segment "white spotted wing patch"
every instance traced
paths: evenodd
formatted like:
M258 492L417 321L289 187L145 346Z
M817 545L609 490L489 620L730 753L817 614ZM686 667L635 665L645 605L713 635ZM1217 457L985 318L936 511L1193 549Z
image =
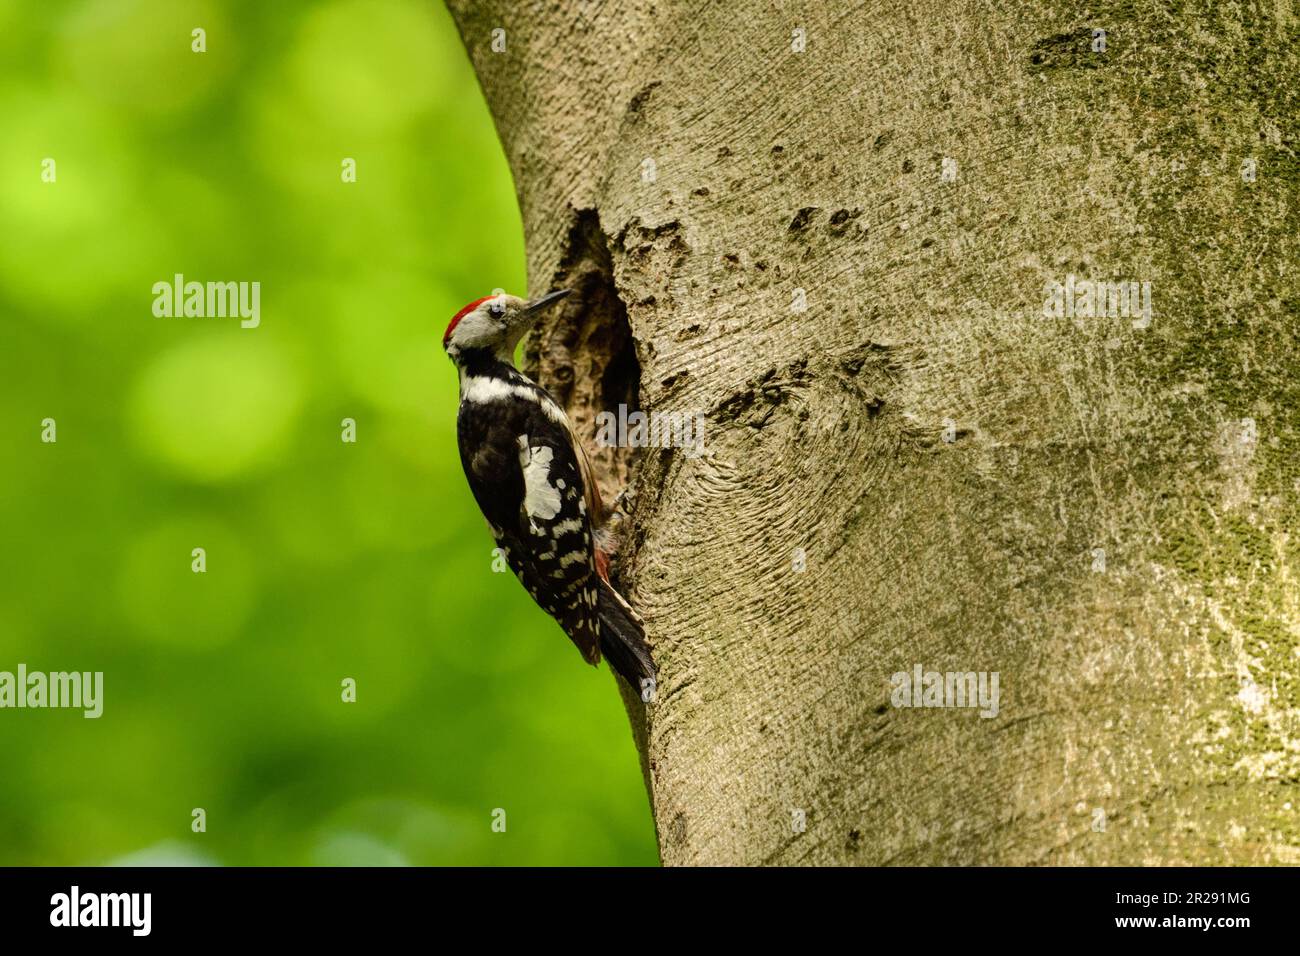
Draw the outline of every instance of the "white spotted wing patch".
M471 487L507 564L535 602L553 616L590 663L600 660L600 624L595 605L595 566L590 519L600 513L588 494L585 457L570 428L562 410L539 388L513 373L463 377L461 409L458 414L458 445Z
M529 446L529 435L522 435L518 438L520 463L523 470L525 488L524 509L531 521L550 521L559 513L561 506L561 493L550 480L551 465L554 453L552 448L545 446Z

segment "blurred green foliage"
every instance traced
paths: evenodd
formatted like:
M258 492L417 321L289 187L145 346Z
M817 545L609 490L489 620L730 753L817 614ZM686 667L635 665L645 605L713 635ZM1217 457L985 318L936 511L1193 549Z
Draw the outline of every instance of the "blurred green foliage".
M525 289L522 231L508 170L467 58L448 14L436 0L82 0L0 0L0 530L0 669L104 671L104 716L93 721L71 710L0 710L0 864L90 864L122 861L239 864L653 864L657 859L649 809L626 717L611 675L591 670L510 575L491 573L491 540L468 492L455 449L456 378L439 345L444 324L460 305L495 288ZM151 287L179 272L193 280L261 282L261 327L243 330L237 318L155 318ZM206 809L207 833L190 832L194 807ZM357 420L357 443L341 442L342 419ZM44 418L57 420L57 443L40 442ZM206 548L207 573L191 572L193 548ZM343 678L357 680L357 703L341 701ZM506 833L491 830L493 808L506 809ZM346 157L356 159L357 182L342 182ZM194 28L206 30L206 53L192 51ZM42 181L44 159L54 159L55 182Z

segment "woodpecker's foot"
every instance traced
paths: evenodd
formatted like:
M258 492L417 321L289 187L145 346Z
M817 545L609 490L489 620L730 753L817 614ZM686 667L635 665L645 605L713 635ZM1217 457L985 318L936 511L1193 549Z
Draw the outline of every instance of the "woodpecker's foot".
M593 529L593 539L596 569L601 578L608 583L611 566L614 562L621 542L621 529L627 517L625 509L633 497L625 487L615 497L607 510L604 523L600 528Z
M618 514L620 518L626 515L627 508L624 506L629 506L634 502L635 494L630 487L625 487L618 492L610 506L611 515Z
M618 547L618 538L612 531L610 527L611 522L607 520L606 526L594 528L592 537L594 562L597 573L605 582L609 583L610 566Z

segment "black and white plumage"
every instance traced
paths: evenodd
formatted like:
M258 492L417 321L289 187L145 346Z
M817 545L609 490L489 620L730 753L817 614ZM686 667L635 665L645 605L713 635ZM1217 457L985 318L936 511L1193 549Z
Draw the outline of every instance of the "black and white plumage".
M457 422L460 456L472 492L508 564L535 601L558 622L589 663L598 665L603 653L617 672L640 692L655 675L639 618L607 581L607 556L596 540L606 516L584 452L563 409L547 392L514 368L512 352L542 309L567 294L565 290L530 303L504 294L474 301L455 315L444 337L444 347L460 372L460 404Z

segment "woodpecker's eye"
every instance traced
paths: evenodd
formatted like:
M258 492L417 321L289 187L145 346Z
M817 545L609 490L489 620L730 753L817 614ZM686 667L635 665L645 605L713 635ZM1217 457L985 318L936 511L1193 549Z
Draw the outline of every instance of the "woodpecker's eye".
M503 317L506 310L504 305L500 303L494 303L489 306L488 312L494 317L499 319Z

